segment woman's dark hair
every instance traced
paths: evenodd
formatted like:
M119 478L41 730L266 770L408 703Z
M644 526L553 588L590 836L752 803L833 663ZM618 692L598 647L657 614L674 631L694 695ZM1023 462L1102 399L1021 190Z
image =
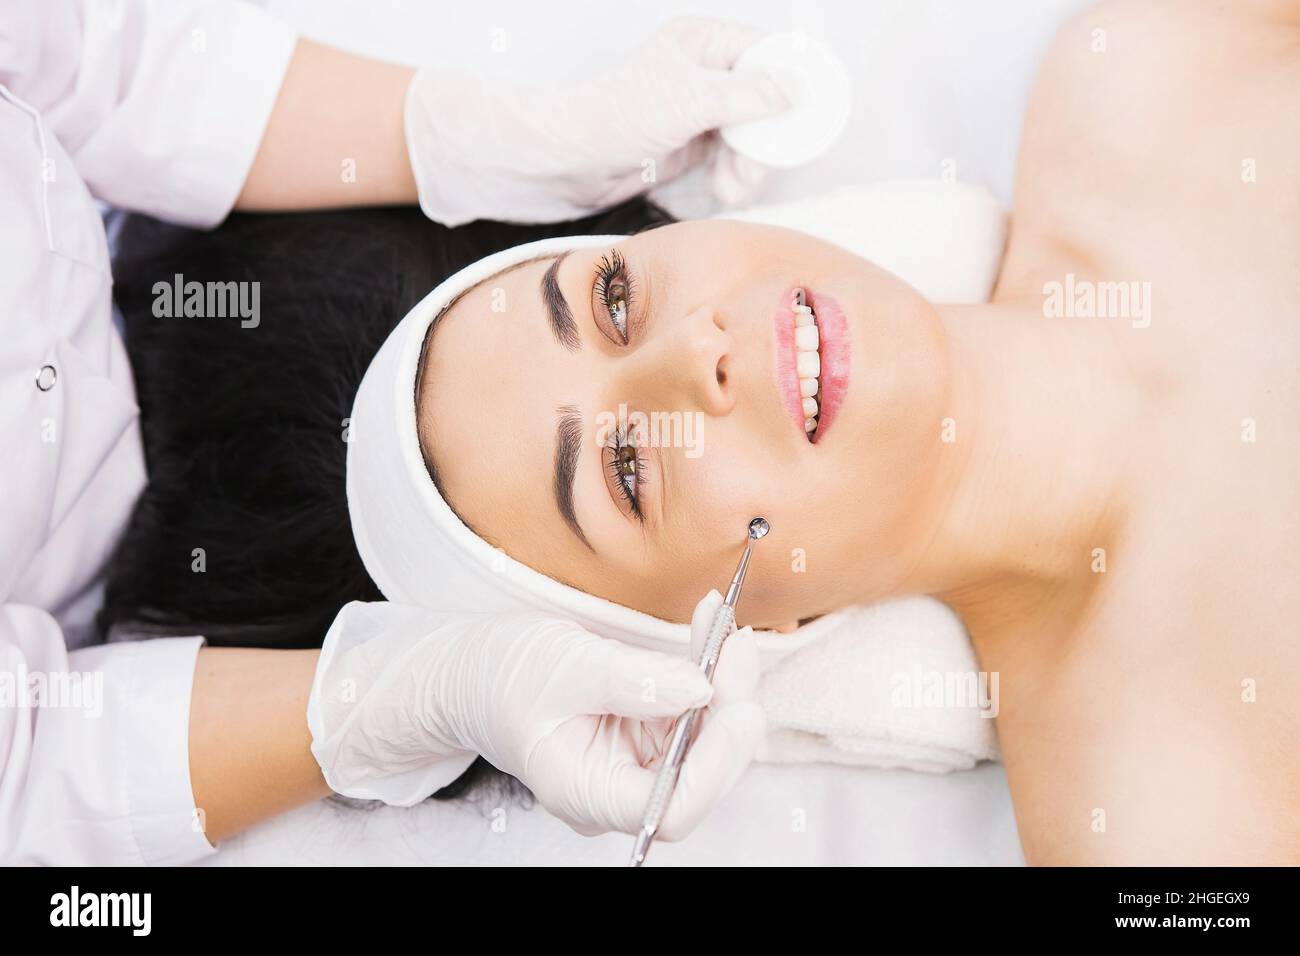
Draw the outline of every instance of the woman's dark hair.
M118 235L113 292L125 320L126 343L136 382L148 481L111 560L98 626L107 638L201 634L215 647L318 648L339 609L350 600L382 600L354 547L345 493L346 422L364 370L391 330L410 308L443 279L487 254L533 239L566 234L631 233L672 221L665 212L644 200L634 200L598 216L558 225L524 226L479 221L453 230L428 221L417 209L371 209L297 214L233 215L214 231L194 231L138 216L127 217ZM256 316L190 316L165 290L187 283L247 283L245 305L257 302ZM491 770L482 759L437 797L454 797Z

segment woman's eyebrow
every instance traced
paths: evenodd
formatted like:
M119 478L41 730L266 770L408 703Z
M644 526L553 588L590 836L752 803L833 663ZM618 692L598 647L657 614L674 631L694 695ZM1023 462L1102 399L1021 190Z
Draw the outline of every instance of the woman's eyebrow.
M543 275L540 286L541 296L545 305L553 332L558 342L571 351L581 350L581 339L569 306L559 286L558 273L560 266L569 253L566 251L556 257Z
M557 509L567 525L589 550L595 551L578 522L574 500L574 485L577 466L580 455L583 429L581 416L576 407L571 405L562 405L557 407L558 418L556 432L553 487Z

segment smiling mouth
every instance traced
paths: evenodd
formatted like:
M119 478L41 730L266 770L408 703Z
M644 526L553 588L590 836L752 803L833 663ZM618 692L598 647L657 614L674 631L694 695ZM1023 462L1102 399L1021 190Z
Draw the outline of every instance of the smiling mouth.
M808 442L816 444L825 434L842 400L848 377L849 357L847 322L842 311L830 297L816 293L807 287L794 287L785 292L775 318L778 366L777 373L778 385L788 412Z

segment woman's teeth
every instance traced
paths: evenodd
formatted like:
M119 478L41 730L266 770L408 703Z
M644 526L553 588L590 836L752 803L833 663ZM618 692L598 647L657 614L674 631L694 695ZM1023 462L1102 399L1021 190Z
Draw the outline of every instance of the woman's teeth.
M812 309L803 302L803 293L800 289L796 294L794 305L796 367L804 417L804 428L810 439L818 424L819 405L816 397L819 390L820 358L818 350L820 342L818 329Z
M801 380L805 378L815 380L820 372L820 361L818 352L806 350L796 345L796 366L798 375Z

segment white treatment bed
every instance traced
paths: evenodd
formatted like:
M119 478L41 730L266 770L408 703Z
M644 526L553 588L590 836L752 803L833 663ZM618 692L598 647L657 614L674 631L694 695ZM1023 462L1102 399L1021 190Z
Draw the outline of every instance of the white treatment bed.
M753 765L739 785L685 842L656 844L645 865L1017 865L1023 863L1005 779L1000 764L984 763L972 770L943 775L822 765ZM210 865L626 865L633 839L620 833L584 838L537 806L531 809L488 801L427 801L411 809L345 806L327 801L299 809L224 842Z
M468 5L382 0L354 6L340 0L271 0L265 5L318 39L370 55L517 75L556 76L591 65L611 63L663 20L680 13L732 17L772 30L802 29L836 47L855 79L857 101L844 141L811 166L772 178L759 200L789 201L840 186L887 179L936 178L949 171L961 180L985 185L1009 205L1023 107L1040 57L1062 20L1086 4L1081 0L812 2L737 0L704 4L672 1L617 5L617 17L600 16L598 4L568 0L539 4L493 0ZM985 763L972 770L941 775L820 765L754 765L733 792L685 843L656 845L648 865L760 864L785 865L895 864L1014 865L1023 863L1002 765ZM542 810L507 805L502 812L491 801L427 802L409 809L346 806L330 801L304 807L225 842L210 865L625 864L632 843L628 836L580 837ZM711 213L698 184L688 180L655 194L678 216Z

